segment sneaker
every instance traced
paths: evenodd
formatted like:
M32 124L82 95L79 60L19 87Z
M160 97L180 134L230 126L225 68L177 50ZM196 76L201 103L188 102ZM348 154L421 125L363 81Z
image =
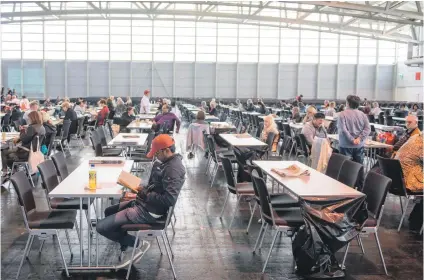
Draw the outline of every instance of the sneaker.
M133 264L138 263L150 247L150 243L146 241L142 240L141 240L135 250L133 261ZM119 259L121 262L119 266L120 267L125 267L129 265L131 261L132 250L128 250L130 251L121 251L121 253Z

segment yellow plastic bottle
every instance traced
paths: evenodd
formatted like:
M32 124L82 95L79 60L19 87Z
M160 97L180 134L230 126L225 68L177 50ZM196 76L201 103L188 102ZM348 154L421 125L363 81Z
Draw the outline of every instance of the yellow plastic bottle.
M89 172L89 189L92 190L96 190L97 186L97 176L94 164L91 164Z

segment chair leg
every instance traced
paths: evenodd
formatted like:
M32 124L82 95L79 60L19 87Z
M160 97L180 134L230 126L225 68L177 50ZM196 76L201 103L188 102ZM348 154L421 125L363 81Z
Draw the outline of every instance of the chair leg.
M75 221L75 230L76 230L79 241L80 242L81 242L80 233L78 223L79 222Z
M386 275L388 275L388 274L384 258L381 248L381 247L378 236L377 232L374 233L375 237L379 252L380 256L385 272ZM406 211L406 208L405 209Z
M133 261L133 260L137 246L139 239L139 234L138 231L136 237L135 242L133 248L131 257L130 262L128 266L128 268L126 278L127 280L129 279L130 271L131 273L131 268Z
M46 240L42 240L38 253L41 254L45 241Z
M402 198L403 197L399 196L400 204L402 213L402 215L404 211L403 207Z
M408 197L406 203L401 219L397 230L399 232L402 226L403 221L406 215L407 208L410 200Z
M256 250L256 249L260 239L261 239L262 234L265 226L265 222L263 220L261 226L261 227L257 237L253 251L254 254Z
M251 216L249 220L248 226L246 230L246 234L248 234L250 226L251 226L251 222L252 222L255 211L257 206L257 203L256 200L252 211L251 212Z
M169 249L171 253L171 254L173 258L174 256L171 245L169 241L168 237L165 231L164 232L164 236L168 245Z
M349 242L346 247L346 248L343 259L342 263L342 267L344 270L345 266L345 262L349 248L350 244L350 242Z
M279 232L277 229L276 232L274 235L272 243L270 248L269 251L268 255L262 270L262 273L264 273L268 262L273 248L275 243L276 238Z
M266 223L265 228L260 242L258 250L259 249L260 251L263 243L263 241L265 236L268 228L270 226L267 224Z
M20 274L21 269L23 265L24 259L26 258L27 252L28 250L29 252L29 246L33 237L30 233L30 235L28 237L26 245L24 251L24 253L21 260L16 277L16 279L18 279Z
M365 253L362 241L360 236L358 233L357 238L357 240L359 245L361 248L362 254L366 255L365 254Z
M156 239L161 255L163 255L163 253L159 242L159 238L157 236Z
M226 198L224 202L224 204L222 210L220 214L220 219L222 219L223 213L225 209L227 203L230 193L228 190Z
M71 256L72 258L73 254L72 249L69 236L68 230L65 230L65 233L67 241Z
M236 213L238 209L240 202L242 196L240 195L238 198L234 211L232 218L229 225L228 230L230 230L233 222L236 215Z
M217 164L215 170L214 174L211 184L210 188L211 187L212 187L216 178L219 168L220 167L219 164Z
M28 258L28 256L31 250L34 239L35 236L33 235L32 234L30 244L27 252L25 257Z
M32 175L30 171L30 169L28 163L25 163L25 168L27 172L28 176L29 179L33 188L35 188L35 185L32 179Z
M66 275L68 277L69 277L69 273L68 269L63 253L61 244L57 230L55 235L58 241L59 248L62 260L64 264Z
M164 232L162 232L162 238L164 243L165 249L167 253L168 259L170 263L171 268L174 276L174 279L177 279L175 271L172 260L170 253L169 254L168 249L166 243L164 239Z

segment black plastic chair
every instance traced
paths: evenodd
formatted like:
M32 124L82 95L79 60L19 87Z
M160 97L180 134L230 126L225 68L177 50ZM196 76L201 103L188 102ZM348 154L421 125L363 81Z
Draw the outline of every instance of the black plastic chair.
M258 192L260 201L261 219L265 222L261 228L259 235L263 234L262 239L265 234L266 230L269 226L276 231L273 237L272 243L267 257L263 267L262 274L265 270L277 237L280 232L283 232L292 239L292 237L297 230L304 222L299 208L290 208L277 210L272 207L270 196L268 192L266 184L264 180L258 176L257 172L253 170L251 175Z
M68 229L73 229L76 222L76 211L55 210L39 211L36 207L34 196L32 192L32 189L26 176L22 170L12 175L10 180L18 196L18 201L23 215L25 228L29 233L25 248L23 252L23 256L19 266L16 278L18 279L25 258L27 258L32 246L35 235L41 240L43 240L50 236L55 236L58 240L60 255L64 265L66 274L69 278L69 274L66 262L64 256L59 236L58 230L63 229L65 232L70 252L72 257L72 249L69 238Z
M386 275L388 274L381 247L377 232L379 227L383 212L385 200L389 189L392 182L392 180L384 176L374 172L370 171L367 175L364 182L364 186L362 192L366 195L366 199L368 212L368 217L360 234L358 235L357 240L361 247L363 254L364 251L361 239L361 235L367 236L371 233L374 234L380 256ZM342 266L343 268L345 262L350 243L348 243L346 249L343 260Z
M349 159L348 157L338 153L333 153L330 158L327 167L326 172L325 174L330 177L336 180L338 179L340 172L341 169L344 162Z
M364 169L362 164L349 160L345 160L342 165L337 179L340 182L350 187L355 188L359 178L359 176L363 176Z
M54 140L54 148L56 148L59 143L60 146L62 151L65 152L65 149L63 148L67 148L69 153L70 154L71 154L69 145L70 144L66 141L63 140L67 140L69 133L70 128L72 123L71 120L64 120L63 122L62 129L60 135L55 137ZM62 143L63 141L63 145Z
M375 123L375 116L371 114L372 115L367 115L369 122L370 123Z
M408 208L408 204L412 199L413 203L416 198L423 198L423 191L413 192L406 188L404 182L404 178L402 168L399 160L395 159L384 158L379 156L377 156L378 161L379 165L383 172L383 174L392 180L392 183L389 192L392 194L399 196L400 203L402 212L402 216L398 228L398 232L400 231L403 221L406 215L406 211ZM407 201L405 206L403 206L402 201L402 197L406 197Z
M66 159L64 153L55 153L55 154L51 156L51 158L53 162L61 181L63 181L69 174L68 167L67 169Z
M216 178L219 168L222 168L222 164L217 152L215 148L216 146L215 141L212 135L209 135L207 138L208 148L211 155L212 161L214 164L213 170L210 174L212 178L210 187L212 187ZM233 163L237 163L237 161L236 157L232 154L228 155L225 153L221 153L219 154L229 158L232 164Z

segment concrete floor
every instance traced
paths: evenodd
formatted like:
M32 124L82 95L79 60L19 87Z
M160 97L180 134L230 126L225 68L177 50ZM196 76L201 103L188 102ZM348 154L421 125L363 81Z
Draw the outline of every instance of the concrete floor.
M231 195L222 222L219 216L227 191L223 172L218 173L218 182L210 189L208 179L205 174L206 161L200 152L194 159L189 160L184 156L187 172L186 181L179 197L175 212L177 217L176 232L174 236L169 230L170 239L175 255L174 264L178 278L184 280L205 279L304 279L293 272L291 239L283 237L278 239L272 254L265 274L260 273L271 243L271 234L266 235L261 253L251 254L259 229L259 223L253 223L248 236L245 232L249 217L248 204L243 202L230 232L227 229L236 201ZM389 195L387 199L379 235L390 277L385 275L380 260L374 237L363 238L366 255L362 254L356 242L352 243L346 264L346 279L368 280L391 279L423 279L423 237L409 230L407 220L399 234L396 229L400 219L400 207L398 198ZM19 265L28 235L25 230L14 190L1 190L1 279L14 279ZM42 253L38 255L39 241L35 240L28 261L25 262L19 279L65 279L61 270L62 265L56 241L47 240ZM172 279L172 273L166 256L160 254L157 244L152 241L152 246L140 263L136 264L130 279ZM118 264L119 246L100 236L100 264ZM92 149L87 147L83 149L73 149L73 156L68 158L68 167L71 171L76 168L81 160L92 155ZM72 260L67 246L63 246L67 263L78 264L80 259L78 239L74 229L71 234L71 242L73 246L73 256ZM126 271L112 273L71 275L71 279L123 279ZM37 207L47 208L44 192L38 184L35 192ZM181 129L180 134L176 136L178 149L184 153L185 129ZM62 245L66 245L65 234L61 232ZM342 260L342 253L337 253L337 259Z

